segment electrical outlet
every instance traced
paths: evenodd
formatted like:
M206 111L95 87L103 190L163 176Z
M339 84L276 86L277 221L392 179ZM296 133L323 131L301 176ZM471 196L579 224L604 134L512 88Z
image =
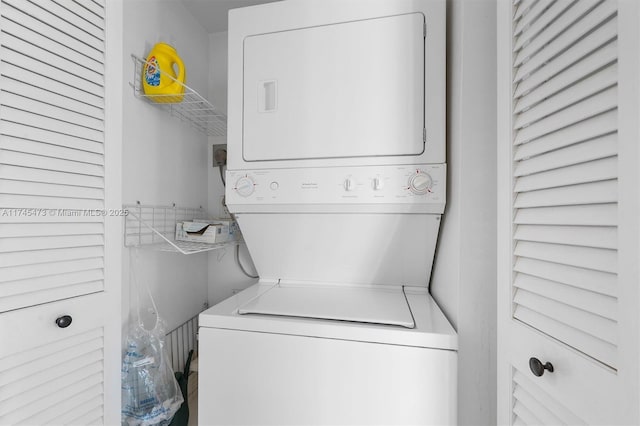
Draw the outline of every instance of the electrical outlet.
M213 167L218 167L227 165L227 144L214 144L212 149L213 155L213 162L212 160Z

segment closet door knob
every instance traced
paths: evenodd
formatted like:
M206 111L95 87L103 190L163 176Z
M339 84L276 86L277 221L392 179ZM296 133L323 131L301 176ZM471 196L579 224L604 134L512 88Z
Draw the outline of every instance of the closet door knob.
M69 326L72 322L72 317L68 315L58 317L55 321L56 325L61 328L65 328Z
M543 375L545 370L547 370L551 373L553 373L554 369L553 365L549 362L543 364L538 358L533 357L529 359L529 365L530 369L535 376L539 377Z

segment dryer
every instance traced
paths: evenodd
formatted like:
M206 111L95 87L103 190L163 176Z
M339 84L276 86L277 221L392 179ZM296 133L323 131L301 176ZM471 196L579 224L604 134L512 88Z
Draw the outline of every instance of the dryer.
M441 0L306 0L292 0L230 11L229 22L229 164L226 197L229 210L234 213L260 277L259 283L200 314L199 420L201 424L456 424L457 335L428 292L440 221L446 202L445 126L445 2Z

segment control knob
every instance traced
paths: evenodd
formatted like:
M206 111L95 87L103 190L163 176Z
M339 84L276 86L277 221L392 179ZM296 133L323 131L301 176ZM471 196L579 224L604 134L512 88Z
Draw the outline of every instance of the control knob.
M411 192L417 195L423 195L427 193L431 190L433 184L432 177L427 173L423 171L419 170L410 177L408 185Z
M343 183L343 187L345 191L353 191L355 188L355 184L354 180L350 177L349 177L345 179Z
M254 193L255 188L255 184L252 178L248 176L241 176L236 182L235 189L238 194L243 197L247 197Z
M373 180L373 187L374 191L378 191L383 189L384 187L383 179L379 177L375 177Z

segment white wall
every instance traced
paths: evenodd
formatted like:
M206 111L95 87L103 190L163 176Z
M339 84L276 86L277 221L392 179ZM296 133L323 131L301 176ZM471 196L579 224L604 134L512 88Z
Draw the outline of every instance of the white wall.
M494 0L448 0L448 77L448 144L447 148L448 180L447 206L442 225L431 283L432 294L459 333L458 403L459 409L458 420L460 425L496 425L496 129L496 8Z
M123 203L130 204L139 201L144 205L176 205L186 207L207 206L207 137L156 106L135 98L129 85L124 85L123 104ZM144 58L156 42L164 41L174 45L185 64L188 85L206 96L208 87L209 39L205 31L186 10L180 0L126 0L124 4L124 29L125 81L133 81L133 64L129 57L132 53ZM140 251L140 267L137 274L140 280L145 280L151 287L160 313L171 329L200 312L207 299L207 254L188 255ZM123 250L123 331L126 336L127 317L133 292L129 282L129 249Z
M232 295L234 291L242 290L257 281L243 275L235 261L235 248L230 247L225 249L214 251L209 254L208 287L208 297L210 305L214 305ZM228 50L227 39L227 31L209 34L209 100L223 112L227 114L227 54ZM208 147L208 210L214 215L224 216L224 212L221 202L224 193L224 189L218 168L212 166L212 144L226 144L226 138L210 137ZM240 245L240 259L249 273L254 274L255 270L245 245Z

